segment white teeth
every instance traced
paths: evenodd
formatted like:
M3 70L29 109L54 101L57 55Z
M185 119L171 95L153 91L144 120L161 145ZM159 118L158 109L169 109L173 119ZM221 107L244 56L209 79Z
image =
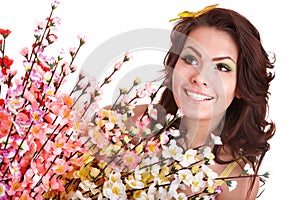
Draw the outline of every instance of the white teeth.
M194 92L187 91L188 96L195 100L200 101L207 100L211 100L212 98L212 97L204 95L194 93Z

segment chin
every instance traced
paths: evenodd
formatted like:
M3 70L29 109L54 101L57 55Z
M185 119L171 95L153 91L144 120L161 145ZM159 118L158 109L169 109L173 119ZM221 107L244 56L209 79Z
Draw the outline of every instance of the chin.
M212 118L212 112L203 112L203 110L195 109L184 109L183 107L184 116L189 119L194 120L208 120Z

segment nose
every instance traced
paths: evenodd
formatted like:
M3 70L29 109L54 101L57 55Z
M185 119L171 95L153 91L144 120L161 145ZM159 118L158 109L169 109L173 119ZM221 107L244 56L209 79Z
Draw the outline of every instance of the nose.
M199 86L208 86L207 81L205 78L199 71L195 70L194 74L191 76L191 83L196 85Z

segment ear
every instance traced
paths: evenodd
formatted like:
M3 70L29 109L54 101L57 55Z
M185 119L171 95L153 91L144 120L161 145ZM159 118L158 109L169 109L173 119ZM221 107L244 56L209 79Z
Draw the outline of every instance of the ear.
M235 97L239 99L241 99L241 96L239 91L237 89L235 92Z

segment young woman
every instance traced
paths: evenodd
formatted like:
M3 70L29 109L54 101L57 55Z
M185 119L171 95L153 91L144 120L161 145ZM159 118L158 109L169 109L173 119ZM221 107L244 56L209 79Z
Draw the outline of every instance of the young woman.
M256 176L265 154L269 148L268 140L272 137L275 131L275 126L273 122L267 120L269 85L274 76L270 71L274 66L271 59L263 48L258 30L243 16L232 10L220 8L214 8L197 16L196 13L183 17L176 22L171 34L171 47L165 58L165 63L169 85L163 93L159 104L164 108L165 112L175 114L178 108L182 109L185 115L177 124L184 139L184 147L189 148L194 148L206 143L211 132L222 137L223 146L214 146L214 151L216 164L213 169L221 174L227 166L235 162L236 166L231 168L227 175L233 177L241 174L243 168L247 163L251 165ZM221 199L256 199L259 189L259 178L237 178L237 188L231 192L224 186L224 191L216 198ZM188 194L193 195L188 191L184 191Z

